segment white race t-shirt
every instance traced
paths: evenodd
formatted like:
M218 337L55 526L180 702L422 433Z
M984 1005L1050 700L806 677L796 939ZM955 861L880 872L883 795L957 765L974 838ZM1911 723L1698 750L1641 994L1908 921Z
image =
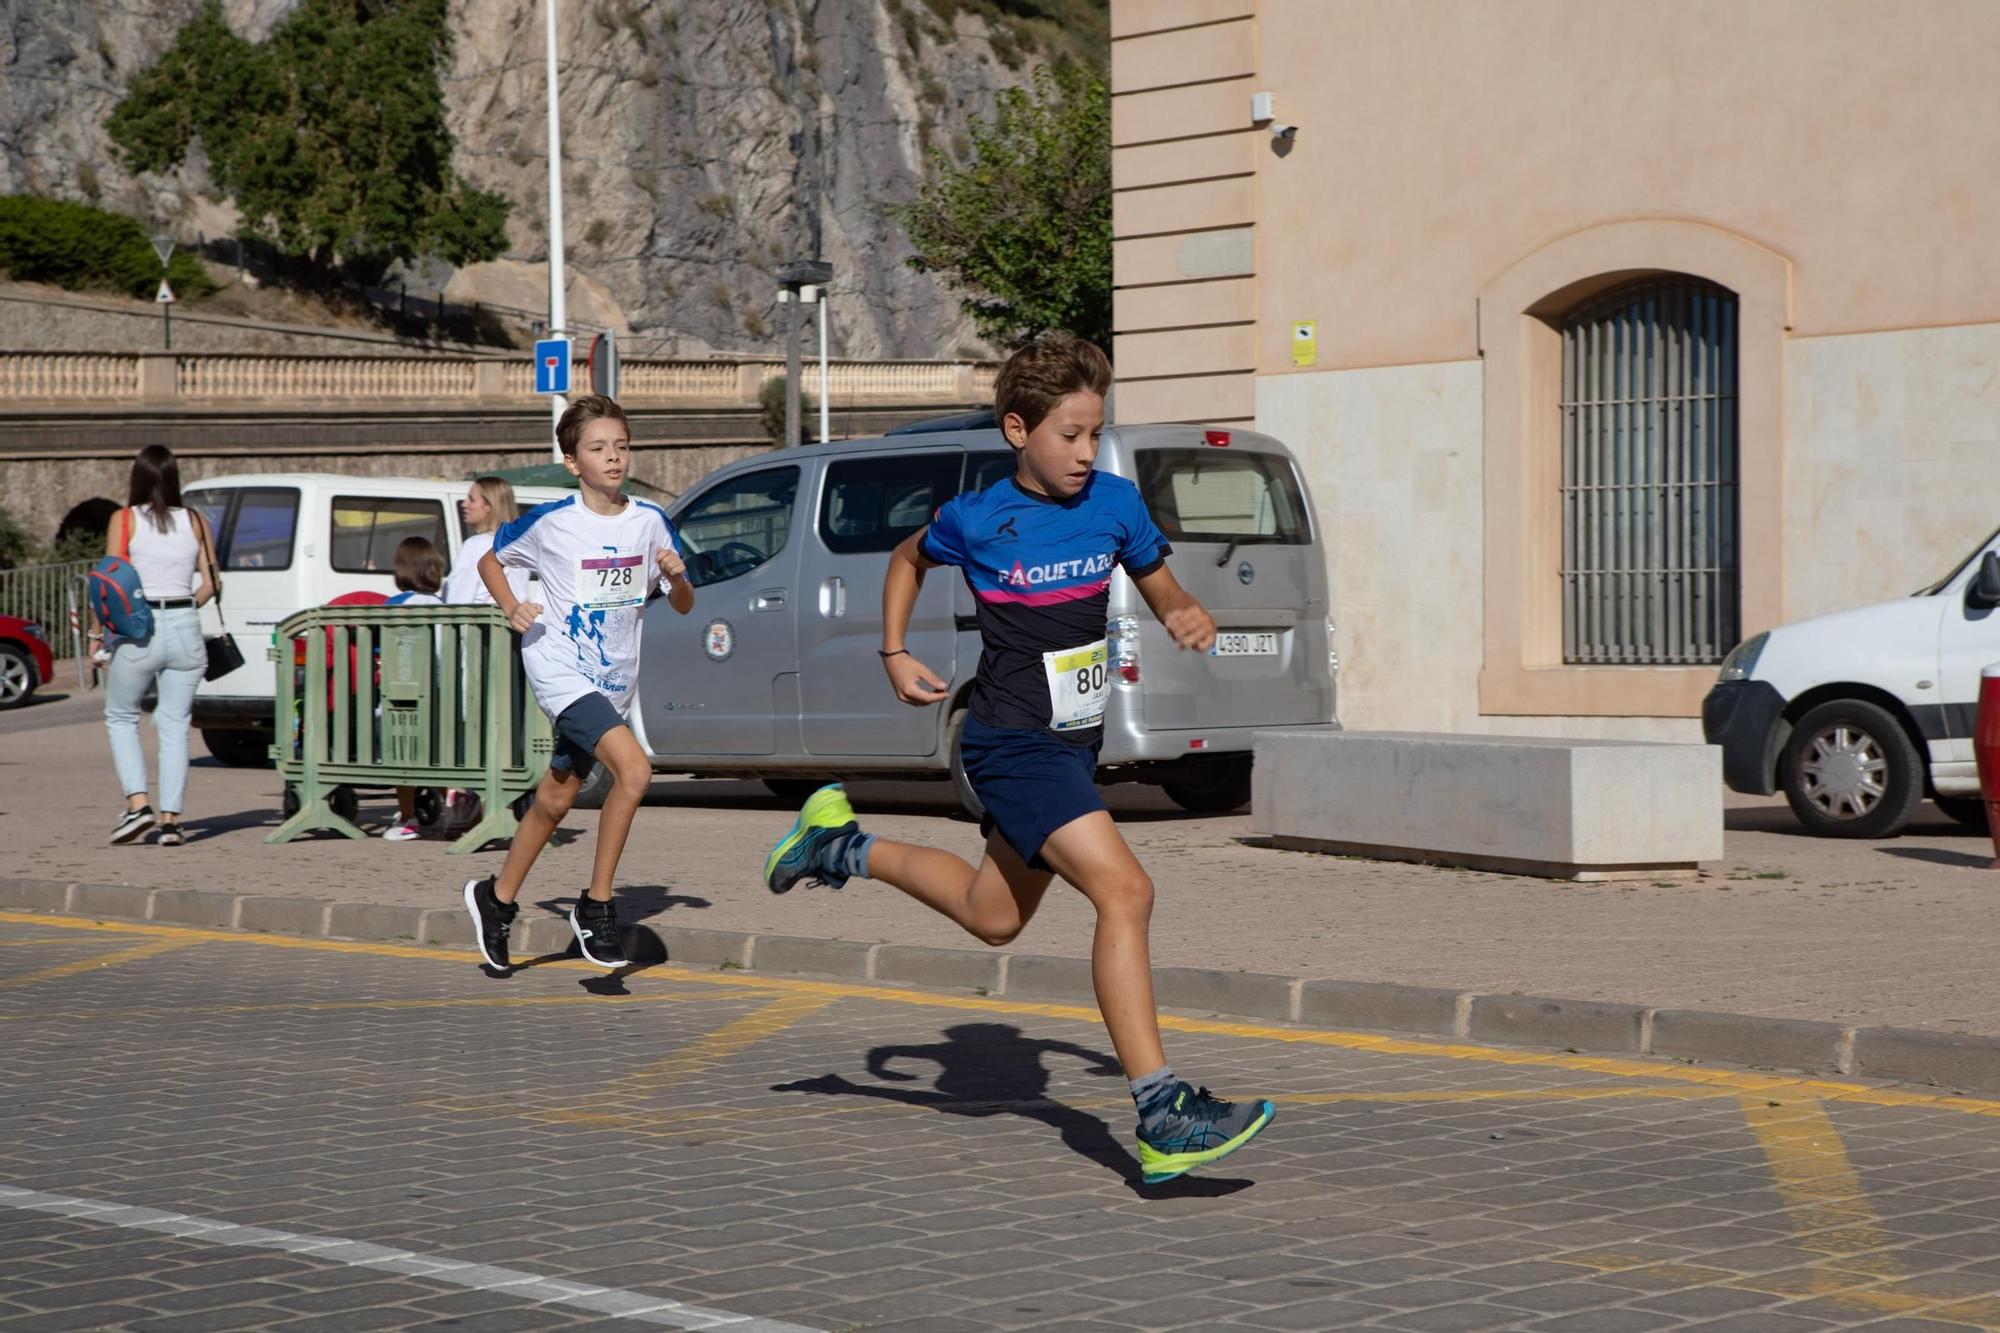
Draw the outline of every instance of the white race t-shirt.
M553 718L578 699L592 692L601 693L623 716L629 709L640 658L639 624L647 597L662 580L655 557L662 549L678 549L670 522L658 506L628 497L620 513L607 516L591 512L576 495L537 506L501 528L492 539L496 557L503 567L537 572L542 615L521 640L524 669L541 707Z
M479 533L466 536L443 587L443 600L449 604L493 605L495 601L478 572L479 559L493 546L493 534ZM530 578L526 569L508 569L503 572L516 600L527 600Z

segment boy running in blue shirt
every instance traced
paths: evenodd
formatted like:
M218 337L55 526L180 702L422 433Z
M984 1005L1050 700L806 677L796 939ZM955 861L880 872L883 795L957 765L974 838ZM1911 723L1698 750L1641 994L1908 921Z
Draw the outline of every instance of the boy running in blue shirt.
M957 565L976 599L983 649L961 742L965 770L984 808L985 857L977 868L948 852L864 835L837 783L815 793L765 862L766 885L781 894L808 877L838 888L849 878L879 878L953 920L987 945L1009 944L1031 919L1055 874L1081 891L1097 911L1091 970L1098 1003L1139 1112L1138 1147L1145 1182L1159 1183L1234 1152L1271 1122L1276 1110L1267 1099L1233 1105L1176 1078L1161 1045L1150 970L1149 929L1154 886L1113 823L1093 783L1110 677L1106 639L1109 586L1114 564L1122 567L1180 648L1205 652L1215 641L1214 621L1164 564L1170 549L1130 480L1093 470L1112 368L1093 343L1051 335L1013 354L996 385L996 418L1017 455L1016 475L982 492L957 495L894 552L884 581L882 661L897 697L916 707L948 699L939 675L907 653L903 640L926 570Z
M483 958L494 970L509 970L508 936L524 879L597 763L607 764L615 780L603 803L590 885L568 917L584 959L612 970L628 962L618 934L612 885L634 815L651 782L651 764L625 721L640 660L640 618L656 585L665 585L667 603L684 616L694 602L671 524L659 506L620 493L632 459L625 412L610 398L592 394L575 399L558 422L557 439L566 468L578 478L578 495L536 506L500 528L477 566L481 579L521 638L522 665L537 701L553 722L556 735L550 767L520 823L498 877L467 881L463 893ZM505 574L511 568L538 572L542 602L518 600Z

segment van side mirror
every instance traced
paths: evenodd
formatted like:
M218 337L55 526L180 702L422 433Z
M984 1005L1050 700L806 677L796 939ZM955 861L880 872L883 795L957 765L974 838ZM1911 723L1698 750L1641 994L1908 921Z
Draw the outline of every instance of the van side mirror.
M1974 605L1985 608L2000 607L2000 552L1988 551L1982 557L1979 569L1968 591L1968 601Z

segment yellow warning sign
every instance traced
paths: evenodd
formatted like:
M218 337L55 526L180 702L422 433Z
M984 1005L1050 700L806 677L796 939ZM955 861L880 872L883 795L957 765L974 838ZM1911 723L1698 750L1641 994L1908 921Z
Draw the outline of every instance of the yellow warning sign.
M1292 362L1295 367L1309 367L1317 364L1316 321L1294 321L1292 328Z

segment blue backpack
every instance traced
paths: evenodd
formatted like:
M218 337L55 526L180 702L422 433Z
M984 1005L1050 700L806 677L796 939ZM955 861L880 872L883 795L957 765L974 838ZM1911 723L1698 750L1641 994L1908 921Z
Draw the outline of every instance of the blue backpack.
M145 597L138 571L122 556L108 555L99 560L88 575L89 598L98 620L113 635L124 639L144 640L154 632L152 608Z

